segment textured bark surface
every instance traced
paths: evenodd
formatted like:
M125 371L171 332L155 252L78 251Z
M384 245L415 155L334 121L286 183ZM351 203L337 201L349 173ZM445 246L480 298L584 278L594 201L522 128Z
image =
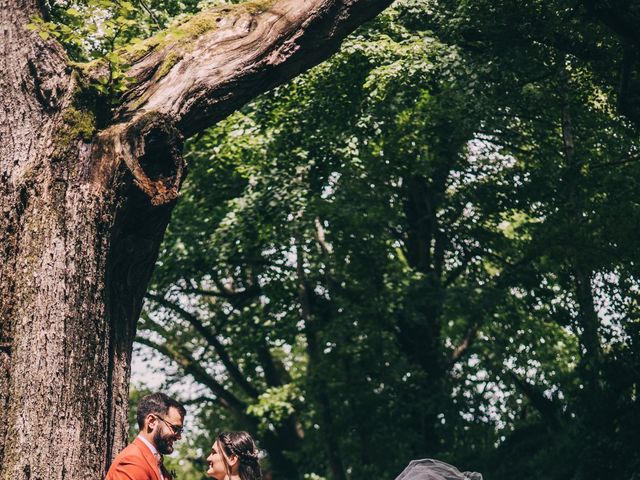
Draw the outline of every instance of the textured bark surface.
M116 109L105 118L100 100L87 94L84 81L68 67L63 50L52 40L46 41L23 27L39 12L36 0L0 0L0 259L0 480L100 478L125 441L131 349L142 301L168 220L186 169L180 155L183 138L215 123L256 95L327 58L351 30L386 7L391 0L282 0L209 11L144 43L129 59L135 81ZM89 78L101 75L99 66L87 74Z
M116 118L127 118L151 111L170 116L184 136L189 136L222 119L252 98L276 85L280 84L325 59L339 47L340 41L358 25L371 18L392 2L389 0L264 0L260 2L251 2L252 6L222 7L203 12L188 21L144 42L139 48L128 54L131 69L126 74L136 79L124 97L122 106L116 114ZM98 76L102 73L99 67L90 74Z
M43 177L55 175L56 166L47 161L52 149L50 142L56 122L56 110L64 104L68 78L64 71L64 59L59 49L32 38L21 27L36 10L30 2L14 1L0 5L0 68L2 72L0 120L0 170L1 205L0 234L2 247L0 254L0 390L0 458L11 458L25 440L22 424L33 421L37 410L45 407L46 396L51 393L45 384L34 386L47 374L59 380L63 373L54 367L48 357L63 350L62 332L49 320L52 316L61 314L49 300L60 293L58 281L62 273L58 251L63 248L59 225L50 215L56 209L52 204L56 183L45 188L40 182ZM41 269L50 270L46 279L37 278ZM48 308L51 314L41 323L33 320L43 317ZM58 396L51 399L54 409L62 399ZM6 478L7 464L0 469ZM46 353L35 357L31 354L35 351ZM22 473L11 478L24 478ZM46 433L52 427L44 426Z

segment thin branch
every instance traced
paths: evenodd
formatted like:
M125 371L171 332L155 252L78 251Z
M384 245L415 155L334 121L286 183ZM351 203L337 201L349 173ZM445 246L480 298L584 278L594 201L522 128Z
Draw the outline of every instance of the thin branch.
M528 150L523 148L509 143L504 141L500 141L493 137L492 138L484 139L482 140L493 145L510 151L514 153L518 153L522 155L528 156L532 156L536 155L536 151ZM483 135L492 135L494 134L489 134L485 132L477 132Z
M479 324L476 322L468 329L462 341L453 351L450 356L448 364L452 365L461 359L463 355L467 353L477 337L477 335L479 328Z
M203 403L215 403L219 404L220 403L218 397L214 398L207 396L200 396L189 400L183 401L182 400L182 404L187 406L192 405L199 405Z
M522 379L514 372L508 369L507 372L513 381L518 390L526 396L532 406L541 414L542 418L546 420L548 424L555 426L559 423L559 408L553 401L544 396L540 389Z
M215 351L232 379L240 387L250 396L254 398L258 397L259 393L255 387L249 383L238 367L232 360L222 343L217 338L214 332L209 329L194 315L160 295L148 294L147 297L159 304L177 313L183 318L190 323Z
M460 265L454 269L450 271L443 281L443 286L446 288L452 285L455 281L461 274L465 272L469 264L483 249L477 248L479 249L474 249L466 253L466 254Z
M139 3L142 7L149 15L156 24L160 30L161 28L162 30L163 26L155 15L152 11L146 4L147 3L143 0L138 0Z
M218 287L218 290L210 290L197 287L192 287L182 288L181 291L188 294L194 294L212 297L222 298L230 302L236 309L240 309L251 301L259 297L261 293L261 288L255 284L249 286L241 290L233 290L224 285L220 280L214 278L214 281Z
M325 257L329 257L332 253L332 249L331 245L327 243L324 228L321 223L317 216L314 220L315 229L314 234L316 240L321 249L322 252Z
M223 407L227 408L240 418L247 417L246 411L247 405L236 397L226 389L210 375L206 371L198 362L185 352L171 347L166 343L161 345L149 339L142 337L137 337L136 342L147 346L155 350L166 357L174 361L183 369L186 374L190 375L199 383L210 389L216 396Z
M640 154L636 154L624 160L612 162L602 163L589 166L593 170L606 167L625 165L640 160Z
M285 368L279 362L277 363L273 356L269 347L264 339L257 344L256 353L259 361L264 371L266 383L271 387L276 387L281 386L290 381L290 378Z
M214 297L219 298L223 297L222 293L218 290L213 290L205 289L198 287L194 287L190 287L180 288L180 292L187 294L194 294L209 297Z
M314 237L319 247L325 262L324 275L328 288L330 292L337 292L343 290L338 281L336 281L335 275L330 267L331 263L332 248L331 244L327 242L325 231L319 218L317 216L314 220L315 231L314 229Z

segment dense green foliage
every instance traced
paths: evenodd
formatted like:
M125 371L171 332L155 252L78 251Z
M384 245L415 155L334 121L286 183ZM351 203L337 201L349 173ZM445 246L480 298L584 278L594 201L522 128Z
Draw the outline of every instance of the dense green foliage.
M190 395L197 417L184 447L181 479L202 478L203 458L216 431L241 428L255 433L266 453L266 463L276 478L394 478L411 458L434 456L485 474L486 478L569 479L640 478L640 456L636 437L640 427L640 322L638 315L639 141L637 6L633 2L404 0L349 38L333 59L261 98L186 144L190 171L164 243L140 328L140 342L162 354L171 383L191 377ZM90 0L52 9L52 22L71 26L58 32L76 61L108 57L115 48L166 26L171 18L199 10L204 4L152 1L147 4ZM96 30L81 13L97 5L107 13Z

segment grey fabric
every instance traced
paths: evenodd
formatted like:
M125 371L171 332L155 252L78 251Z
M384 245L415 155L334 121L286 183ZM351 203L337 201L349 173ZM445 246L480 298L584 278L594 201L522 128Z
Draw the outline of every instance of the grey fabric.
M456 467L440 461L432 459L423 459L419 460L413 460L395 480L482 480L482 475L475 472L460 472Z

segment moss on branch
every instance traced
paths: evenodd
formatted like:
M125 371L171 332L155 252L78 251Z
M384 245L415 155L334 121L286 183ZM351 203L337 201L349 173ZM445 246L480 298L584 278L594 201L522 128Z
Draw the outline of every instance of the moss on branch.
M156 81L167 75L182 58L194 49L198 38L217 30L225 25L227 19L234 21L239 17L248 15L253 16L266 12L275 4L277 0L252 0L240 4L219 6L199 13L178 22L152 37L126 46L102 58L87 63L70 62L70 66L76 70L86 85L96 90L98 94L108 97L107 101L113 106L121 101L116 99L140 82L152 77ZM150 59L148 68L143 68L143 73L134 73L136 78L128 77L127 73L137 64L144 62L146 58ZM144 94L137 102L144 103Z
M205 34L217 30L224 18L234 17L245 14L256 15L266 12L275 4L277 0L258 0L245 2L237 5L216 7L199 13L179 22L150 38L125 47L123 54L131 65L154 51L158 51L173 44L179 44L187 51L193 48L193 41Z

